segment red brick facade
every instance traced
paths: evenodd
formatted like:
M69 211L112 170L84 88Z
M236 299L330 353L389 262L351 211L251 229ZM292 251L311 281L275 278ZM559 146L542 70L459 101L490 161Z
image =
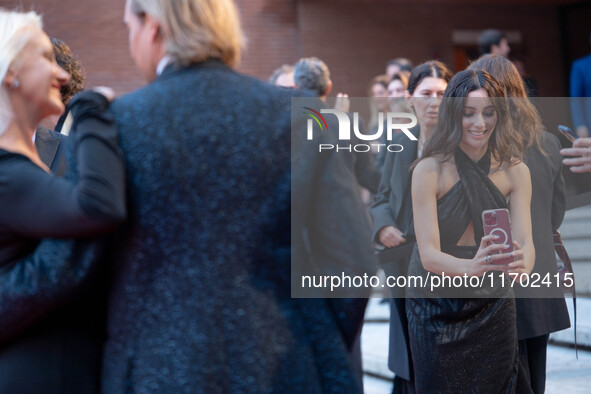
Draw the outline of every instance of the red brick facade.
M522 37L521 48L528 71L538 81L541 95L561 96L566 94L565 77L566 71L561 48L558 6L552 5L517 6L465 1L427 2L385 0L381 1L281 0L236 0L241 12L244 29L248 38L248 46L239 69L245 73L266 79L276 67L284 63L293 63L302 56L317 56L325 60L331 70L335 91L345 91L354 96L365 96L368 81L375 75L383 72L386 60L398 56L407 56L416 63L435 57L451 65L454 61L453 29L484 29L495 23L492 27L520 32ZM143 83L128 54L126 27L122 23L124 0L0 0L0 6L11 9L22 3L24 9L34 8L44 16L46 32L65 41L81 59L87 70L89 87L100 84L112 86L121 93L134 89Z

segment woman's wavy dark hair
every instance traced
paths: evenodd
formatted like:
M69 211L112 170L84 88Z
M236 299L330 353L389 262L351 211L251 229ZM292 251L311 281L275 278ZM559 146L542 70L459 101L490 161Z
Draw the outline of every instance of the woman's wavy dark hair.
M501 164L506 163L514 164L522 159L524 150L524 141L521 135L514 131L509 115L507 102L504 91L499 84L488 72L481 70L465 70L458 73L452 78L445 91L439 110L439 116L437 126L425 147L422 158L437 157L439 162L444 162L450 159L461 142L463 134L463 128L462 124L465 100L470 92L481 89L486 91L497 113L497 122L489 141L489 148L493 157Z
M542 135L544 128L543 123L537 110L528 98L522 77L517 69L511 61L502 56L494 55L484 55L469 65L469 70L480 69L487 71L498 81L505 91L508 100L511 118L516 132L520 133L524 139L527 147L534 145L544 154L547 155L541 145Z

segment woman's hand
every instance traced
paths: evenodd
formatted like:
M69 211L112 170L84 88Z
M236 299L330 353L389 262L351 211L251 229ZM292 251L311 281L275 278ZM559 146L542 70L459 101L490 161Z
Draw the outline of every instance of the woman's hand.
M348 94L342 93L338 93L336 97L335 104L335 109L339 110L343 112L349 112L350 106L350 100Z
M517 281L521 282L524 277L530 273L526 266L524 260L524 256L523 251L521 247L517 241L513 241L514 249L512 253L514 257L514 262L507 265L505 272L508 276L513 277L517 276Z
M97 86L92 90L106 97L109 102L111 102L115 99L116 95L114 90L112 88L105 86Z
M507 249L506 244L495 244L493 241L499 238L495 235L488 235L483 237L482 237L480 246L475 256L471 259L467 274L470 276L483 276L486 272L495 270L502 271L507 270L507 265L493 263L496 261L515 254L509 253L501 253Z
M401 244L406 242L406 240L403 236L402 232L394 226L385 226L378 231L378 236L380 243L389 248L395 247Z

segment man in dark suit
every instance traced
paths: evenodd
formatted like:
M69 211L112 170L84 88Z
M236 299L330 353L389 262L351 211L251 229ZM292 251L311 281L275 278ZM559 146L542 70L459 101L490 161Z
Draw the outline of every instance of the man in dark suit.
M314 57L300 59L294 66L294 80L296 88L309 90L319 97L323 104L323 108L329 108L326 104L326 100L332 89L333 85L328 67L322 60ZM355 175L357 182L372 193L376 194L380 181L380 173L375 166L374 154L370 152L355 151L349 152L344 151L341 155L345 157L347 164ZM362 142L353 133L351 143L356 144ZM359 129L363 129L362 124ZM352 118L350 123L353 124ZM363 123L362 119L359 123Z
M230 68L238 63L242 38L235 6L231 0L191 0L192 6L187 11L180 2L127 0L125 15L133 60L150 84L114 102L111 107L120 129L121 146L127 158L129 218L114 249L108 316L108 332L103 369L103 391L113 393L126 392L130 387L139 392L195 392L286 391L300 386L312 391L349 390L357 385L346 354L347 346L331 304L323 300L290 300L290 99L294 93L236 73Z
M108 337L103 368L103 391L113 393L125 392L130 387L139 392L195 392L287 391L299 386L310 392L360 391L360 383L354 378L348 353L350 320L359 322L356 304L331 300L292 300L290 292L290 217L290 181L314 184L314 174L293 171L290 178L290 137L290 106L292 90L283 90L239 74L230 69L238 62L242 37L232 0L191 0L191 10L181 9L182 3L159 0L156 8L147 0L127 0L125 18L130 34L130 52L149 85L114 102L111 108L119 126L121 145L127 160L129 219L114 249L108 317ZM297 153L291 158L296 166L304 161ZM332 231L331 226L318 230L320 234ZM304 196L298 202L310 201Z
M341 159L342 168L332 168L329 172L332 179L339 178L338 172L342 170L344 179L350 178L354 182L349 182L347 195L343 194L339 196L336 192L344 189L337 184L326 187L328 194L334 196L324 201L328 206L337 204L343 208L343 199L349 199L352 203L358 200L358 204L342 210L342 214L326 221L341 225L336 227L350 229L347 242L341 234L332 243L327 240L323 240L324 247L328 246L345 252L340 261L350 259L355 262L355 267L349 267L349 273L374 275L377 269L376 264L371 257L370 224L366 208L363 203L359 200L360 192L358 185L363 186L373 193L377 192L380 175L374 166L373 152L353 152L343 151L333 154ZM326 99L332 88L329 69L323 61L314 57L300 59L294 66L294 80L296 88L309 90L320 99L321 108L327 108ZM360 337L361 331L359 326L352 346L352 354L358 379L361 380L363 375ZM365 308L365 300L356 300L340 301L358 305L357 313L361 315ZM329 117L327 127L334 132L338 129L337 124L331 124L335 117ZM327 227L329 223L318 223L315 227ZM352 143L362 142L357 138L353 137ZM327 209L323 209L318 213L324 215ZM362 255L356 258L352 254L359 254L360 251ZM303 107L311 107L302 103ZM340 270L346 268L341 265ZM317 235L314 240L318 241ZM334 144L340 143L336 140Z

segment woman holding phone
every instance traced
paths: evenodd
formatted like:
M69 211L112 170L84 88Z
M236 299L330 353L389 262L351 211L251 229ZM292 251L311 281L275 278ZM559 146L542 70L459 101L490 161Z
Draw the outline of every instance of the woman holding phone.
M440 106L438 124L412 174L412 195L414 222L417 245L413 251L408 274L421 277L440 276L481 277L491 271L503 271L507 274L527 274L532 270L534 258L530 213L531 183L528 169L520 160L524 143L522 138L513 131L503 90L487 72L479 70L466 70L455 75L449 83ZM409 326L409 337L415 375L416 392L489 392L491 387L501 387L500 392L514 392L517 376L518 358L515 319L515 302L507 283L501 288L497 274L495 284L478 299L469 287L456 298L441 298L441 294L450 294L442 289L409 288L406 309ZM505 245L496 244L494 235L483 236L482 211L506 208L509 199L514 249L510 254L504 253ZM504 266L494 262L513 256L514 261Z
M0 212L0 320L3 326L0 330L0 393L50 392L55 393L98 393L104 322L101 326L101 311L89 304L73 313L66 311L69 300L58 300L55 310L34 311L46 317L40 322L29 321L27 313L19 317L5 311L11 309L15 296L31 285L53 275L50 268L41 271L29 266L22 276L11 271L15 264L37 248L42 238L62 238L95 236L115 228L125 217L124 163L114 120L107 110L109 100L97 92L85 92L71 100L71 111L74 121L70 139L76 163L71 181L53 176L39 157L33 139L37 125L46 117L61 114L64 109L60 89L70 77L56 62L51 42L43 30L40 16L34 13L11 12L0 9L0 182L0 198L3 208ZM35 296L47 296L51 290L44 288ZM69 268L76 273L74 265Z

